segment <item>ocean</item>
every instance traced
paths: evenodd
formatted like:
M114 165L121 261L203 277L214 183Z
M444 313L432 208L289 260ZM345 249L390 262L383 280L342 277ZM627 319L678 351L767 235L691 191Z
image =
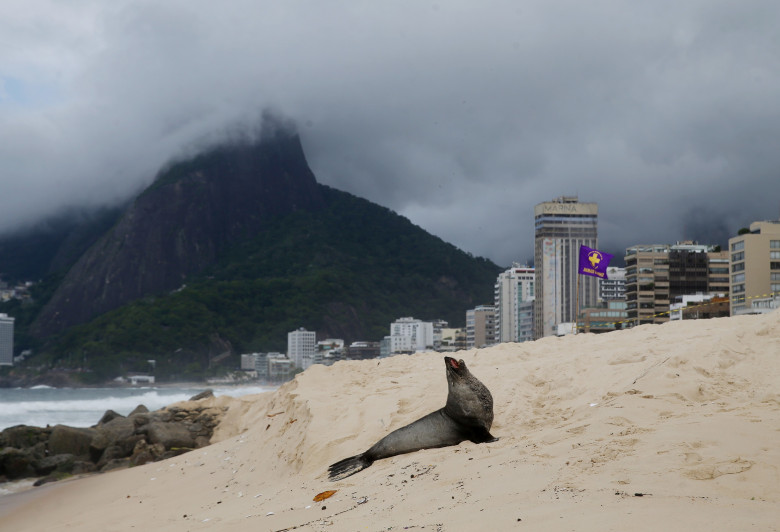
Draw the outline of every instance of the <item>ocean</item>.
M51 425L61 424L76 427L87 427L97 424L107 409L111 409L122 415L127 415L140 404L144 405L152 412L170 404L187 399L209 388L213 389L215 395L225 395L234 397L274 390L276 386L203 386L172 387L94 388L56 388L45 386L29 388L0 389L0 430L20 424L43 427Z

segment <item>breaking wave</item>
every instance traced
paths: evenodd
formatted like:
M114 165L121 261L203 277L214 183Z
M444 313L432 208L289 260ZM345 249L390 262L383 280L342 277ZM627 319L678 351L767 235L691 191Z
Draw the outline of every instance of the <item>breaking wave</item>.
M87 389L39 387L27 389L10 389L0 390L0 430L20 424L44 427L48 425L62 424L77 427L88 427L96 424L107 410L113 410L122 415L127 415L139 405L143 403L151 412L176 402L186 400L208 387L197 388L91 388ZM239 396L260 393L274 389L274 387L252 386L240 387L231 387L213 388L215 395Z

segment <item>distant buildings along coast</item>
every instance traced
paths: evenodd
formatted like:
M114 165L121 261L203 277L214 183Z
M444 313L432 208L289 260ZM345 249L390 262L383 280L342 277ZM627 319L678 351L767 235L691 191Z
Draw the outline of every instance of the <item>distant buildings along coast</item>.
M534 207L534 267L517 262L497 275L492 302L487 301L465 310L465 328L451 328L445 320L401 317L388 325L389 334L378 340L358 340L346 345L343 339L331 338L317 340L317 332L300 328L288 333L287 352L250 353L241 355L241 369L273 381L284 380L314 364L330 365L338 361L372 358L432 350L447 352L485 347L500 343L526 341L574 332L604 332L646 324L658 324L679 319L697 319L772 311L780 306L780 220L756 221L729 240L725 250L717 245L682 240L672 244L638 244L627 247L623 258L625 266L609 265L604 279L579 274L578 263L580 245L598 249L598 203L580 202L578 196L561 196L550 201L541 202ZM14 365L14 318L0 313L0 366ZM31 283L20 283L11 288L0 280L0 300L29 299Z

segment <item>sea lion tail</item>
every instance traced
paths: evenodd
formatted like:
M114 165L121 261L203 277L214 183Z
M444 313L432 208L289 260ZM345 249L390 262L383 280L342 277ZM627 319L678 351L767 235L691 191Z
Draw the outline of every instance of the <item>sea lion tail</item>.
M333 464L329 468L329 480L334 481L340 480L356 473L370 466L374 461L365 456L366 452L358 455L347 458Z

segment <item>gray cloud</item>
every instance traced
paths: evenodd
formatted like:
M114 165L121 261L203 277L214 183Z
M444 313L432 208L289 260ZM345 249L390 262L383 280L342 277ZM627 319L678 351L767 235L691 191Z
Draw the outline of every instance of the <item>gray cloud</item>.
M123 198L149 183L160 166L204 139L256 119L269 106L296 120L310 164L319 180L394 209L426 229L466 250L504 264L532 257L533 205L567 193L600 204L600 245L615 251L633 244L724 238L752 221L780 216L780 151L776 147L780 132L780 4L749 0L737 6L727 1L589 2L361 2L153 1L69 2L14 0L0 6L0 230L12 228L69 205L94 205Z

